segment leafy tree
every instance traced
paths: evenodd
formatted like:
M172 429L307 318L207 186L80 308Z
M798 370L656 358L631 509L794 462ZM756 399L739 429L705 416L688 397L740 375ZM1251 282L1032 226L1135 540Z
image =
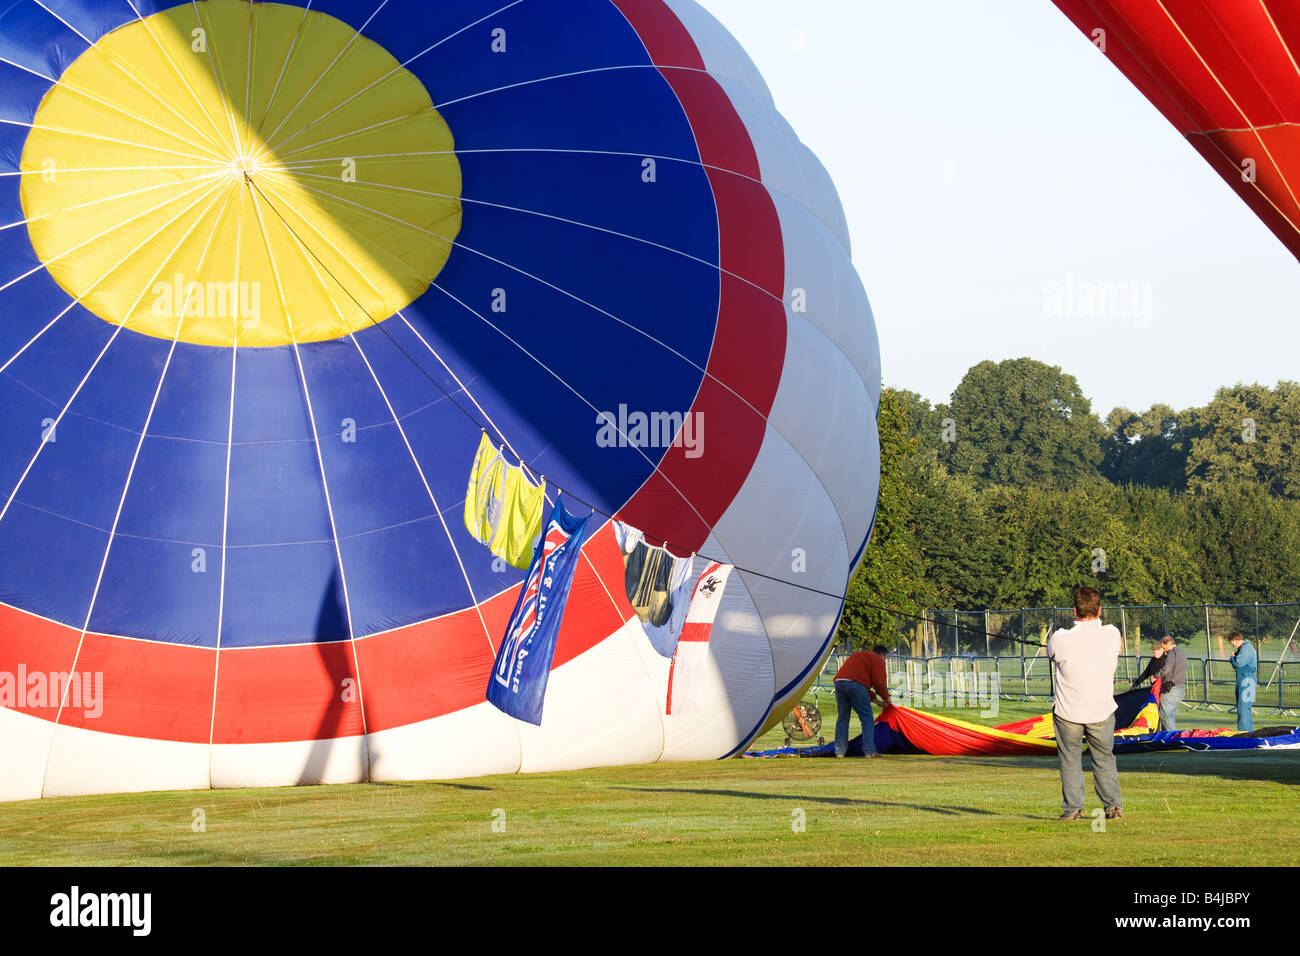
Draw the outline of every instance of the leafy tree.
M1300 383L1282 381L1273 389L1257 384L1221 388L1207 407L1196 412L1192 426L1192 437L1186 469L1188 487L1197 493L1217 484L1246 481L1260 483L1271 495L1300 500L1300 393Z
M1107 417L1106 426L1109 434L1105 443L1101 471L1104 477L1117 484L1136 484L1151 488L1182 489L1186 487L1186 472L1190 442L1185 422L1191 419L1192 412L1177 413L1169 405L1157 404L1139 414L1122 407L1114 409Z
M972 478L948 474L931 452L928 458L921 459L908 477L913 494L912 531L924 564L925 593L929 606L972 610L987 607L997 589L995 552L984 501Z
M1168 492L1134 487L1118 488L1104 484L1081 486L1074 489L989 487L979 494L986 530L981 551L992 554L984 575L969 578L980 585L955 606L1008 608L1068 604L1074 587L1082 583L1098 587L1107 603L1159 603L1179 595L1194 596L1199 590L1199 575L1186 530L1186 513L1179 499Z
M906 390L891 390L900 402L907 424L909 438L914 439L914 452L923 457L926 452L938 452L942 443L944 430L941 417L926 398L917 393Z
M1112 508L1123 520L1126 536L1125 547L1108 554L1108 575L1113 585L1106 599L1114 603L1139 604L1192 603L1201 599L1204 589L1197 549L1189 527L1190 500L1187 495L1133 485L1114 489Z
M1003 486L988 489L985 494L997 555L997 590L992 596L996 606L1050 606L1061 602L1077 583L1095 583L1096 573L1092 568L1096 550L1113 546L1121 537L1115 518L1106 510L1102 488L1084 488L1068 493L1044 487L1014 488Z
M947 405L934 406L915 392L884 388L878 420L883 472L873 537L849 585L840 634L858 648L878 641L894 646L909 628L895 613L939 607L973 610L1068 604L1073 587L1085 582L1099 587L1107 604L1283 601L1300 597L1300 463L1292 453L1300 441L1300 384L1221 388L1209 406L1180 412L1160 403L1140 413L1117 407L1102 425L1073 377L1037 361L1017 359L971 367ZM1226 618L1213 623L1216 632L1232 625Z
M1203 600L1213 603L1241 603L1295 600L1300 597L1300 505L1270 496L1263 485L1240 482L1206 486L1202 493L1189 499L1189 536L1204 586Z
M918 614L925 594L923 564L912 534L911 497L905 477L916 453L916 440L909 436L905 400L894 390L885 387L882 392L877 424L881 449L881 474L880 491L871 538L859 566L850 581L838 635L857 649L880 642L891 645L897 640L898 626L895 616L888 608Z
M969 475L983 485L996 484L1024 488L1031 486L1067 487L1100 481L1099 469L1106 432L1074 378L1058 368L1025 357L999 362L983 361L970 369L952 394L950 405L938 407L937 414L954 419L957 440L942 445L941 460L955 473Z

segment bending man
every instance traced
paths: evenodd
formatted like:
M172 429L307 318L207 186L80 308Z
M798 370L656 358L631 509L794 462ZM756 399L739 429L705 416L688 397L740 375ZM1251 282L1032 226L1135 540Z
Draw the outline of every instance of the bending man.
M887 648L877 643L871 651L861 651L851 654L837 672L834 680L837 711L835 742L835 757L843 757L847 755L850 711L856 711L861 722L864 757L878 757L874 736L874 720L871 701L878 694L884 705L890 704L884 658Z

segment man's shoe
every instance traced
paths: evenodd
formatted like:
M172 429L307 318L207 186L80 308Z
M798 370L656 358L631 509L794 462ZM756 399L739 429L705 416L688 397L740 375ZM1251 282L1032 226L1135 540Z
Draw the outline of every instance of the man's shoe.
M1063 822L1068 821L1076 821L1084 819L1081 811L1076 810L1071 812L1062 813L1058 819Z
M1106 819L1117 819L1122 817L1122 807L1114 807L1106 810L1105 815Z

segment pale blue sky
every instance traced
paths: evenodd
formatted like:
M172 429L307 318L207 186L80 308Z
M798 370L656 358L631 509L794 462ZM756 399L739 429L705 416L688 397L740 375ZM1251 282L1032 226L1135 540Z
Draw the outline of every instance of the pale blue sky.
M1027 355L1073 373L1101 416L1118 404L1139 409L1161 400L1180 408L1208 401L1220 384L1300 378L1300 266L1182 137L1048 0L700 0L739 40L765 77L779 110L829 169L847 213L855 262L875 311L886 384L918 391L934 402L945 400L970 364ZM1065 290L1105 292L1133 294L1129 314L1050 315Z

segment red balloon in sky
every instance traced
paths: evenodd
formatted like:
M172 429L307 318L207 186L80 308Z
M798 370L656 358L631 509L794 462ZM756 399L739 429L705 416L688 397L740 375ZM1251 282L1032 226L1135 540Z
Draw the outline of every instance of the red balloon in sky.
M1056 4L1184 135L1296 257L1300 258L1300 68L1300 4L1281 0L1053 0Z

